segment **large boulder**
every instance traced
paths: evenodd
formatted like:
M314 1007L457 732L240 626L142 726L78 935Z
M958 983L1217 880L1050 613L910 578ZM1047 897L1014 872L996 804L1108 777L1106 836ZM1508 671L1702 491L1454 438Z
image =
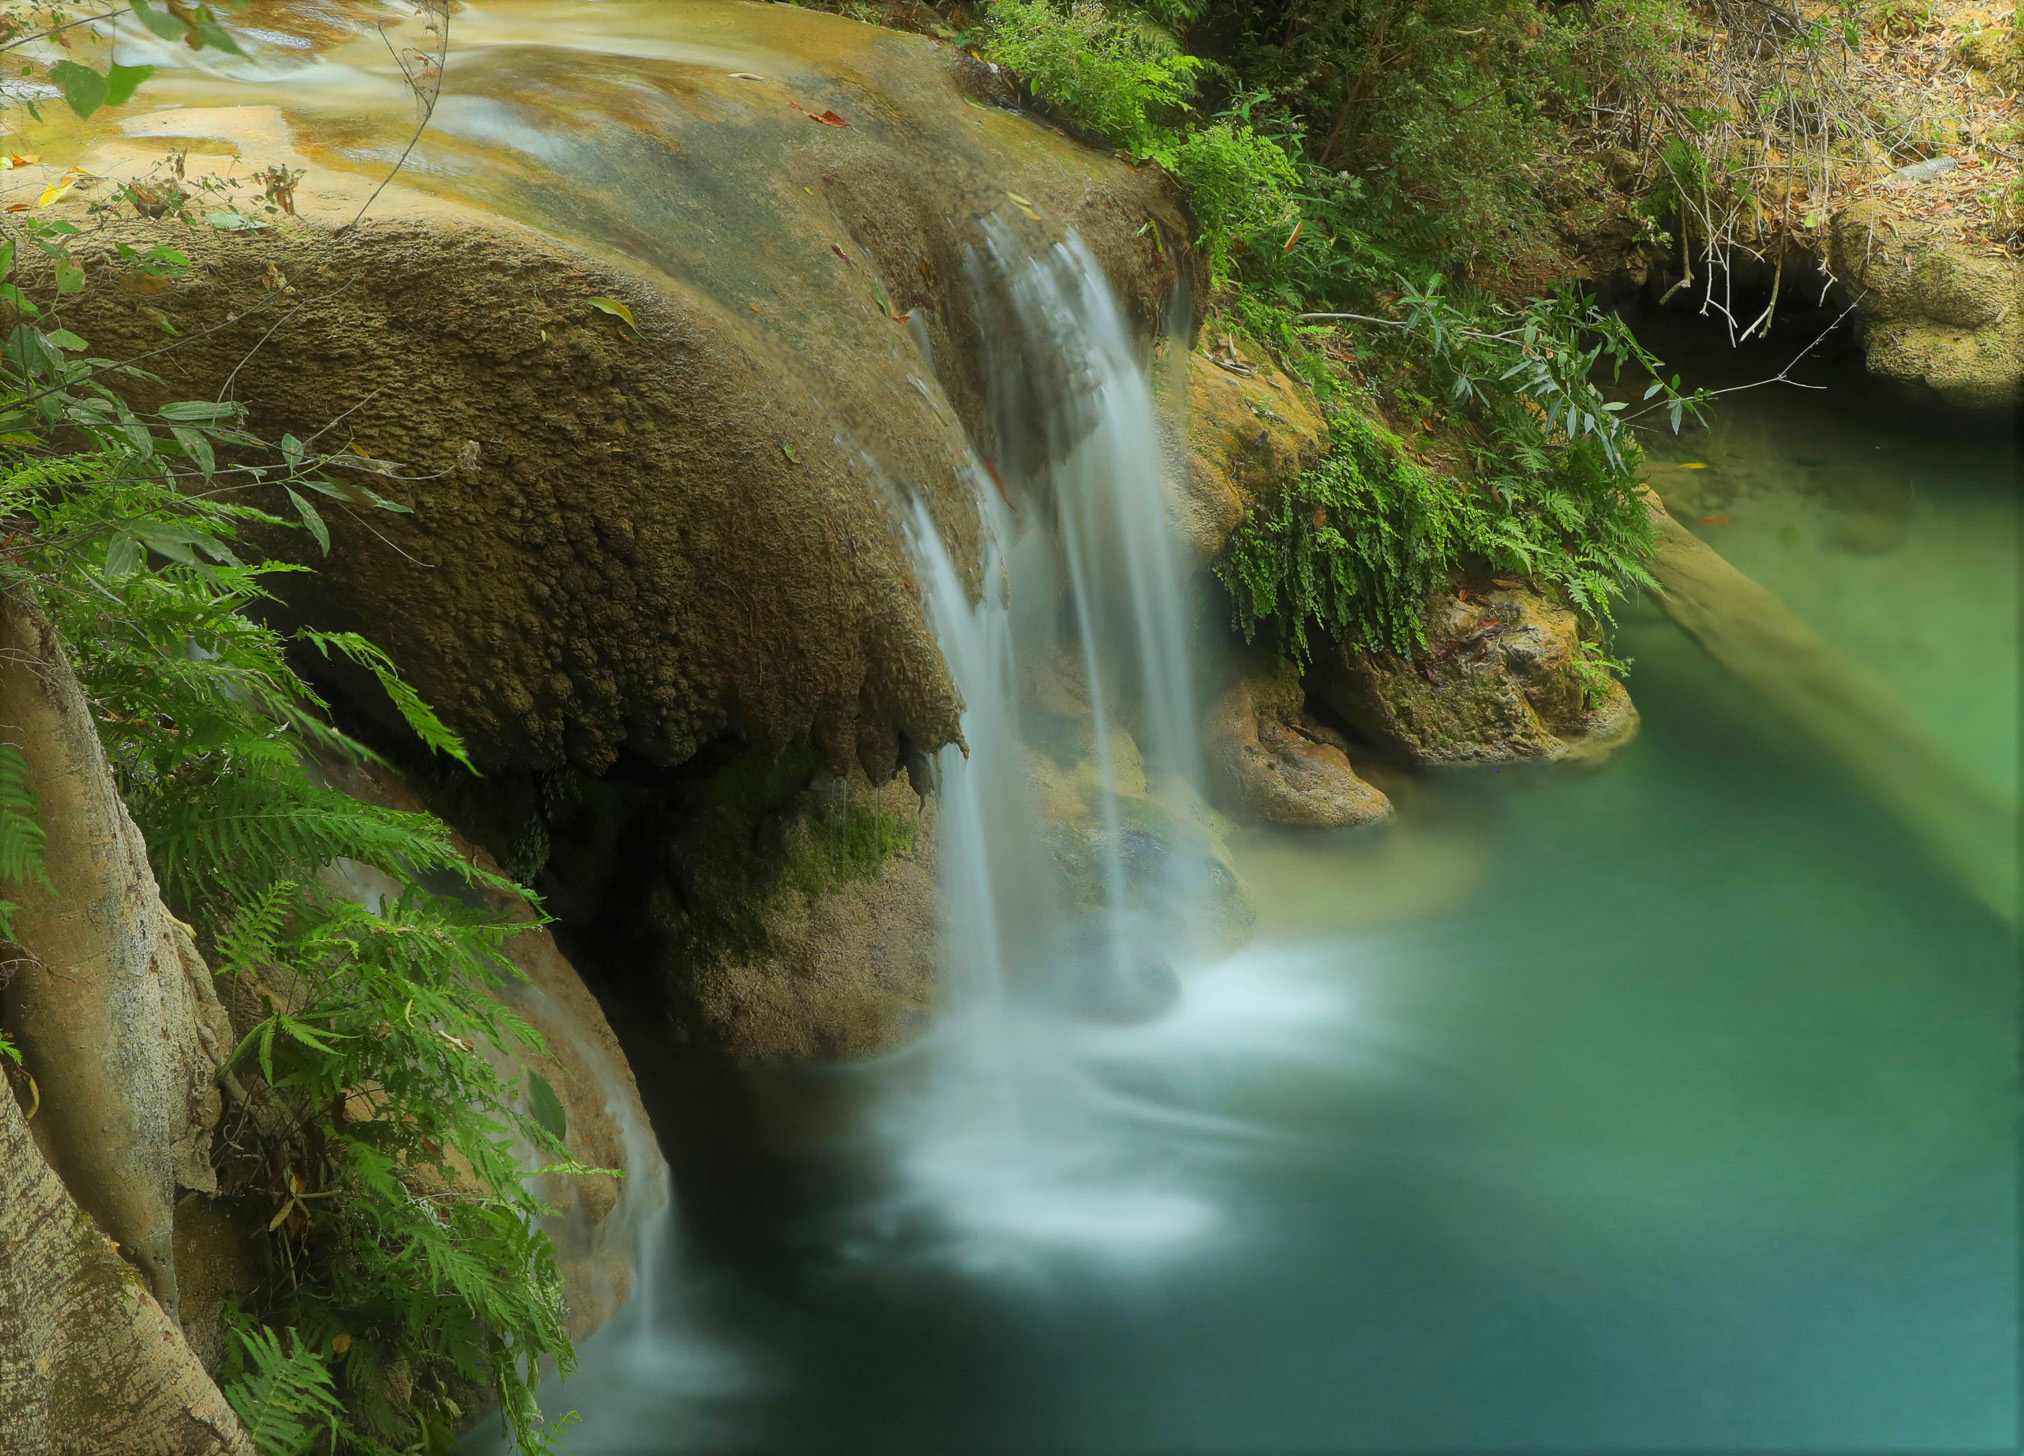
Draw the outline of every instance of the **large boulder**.
M1637 714L1623 686L1586 661L1575 613L1518 583L1500 583L1485 591L1439 598L1428 606L1426 651L1411 658L1340 646L1326 653L1310 673L1309 684L1363 740L1411 764L1442 765L1601 757L1629 740L1637 730Z
M430 804L527 878L558 853L542 887L612 979L657 997L679 1042L757 1060L872 1052L919 1024L932 971L932 817L893 775L958 737L959 699L927 624L907 536L920 509L965 573L979 570L978 463L1001 456L985 346L1008 268L1077 234L1109 279L1128 321L1148 337L1196 266L1172 183L1002 107L1004 79L949 45L790 7L686 0L682 5L579 13L566 46L506 15L462 10L442 99L397 183L374 191L413 133L414 113L397 86L261 89L192 72L153 83L182 106L95 124L92 173L133 177L178 151L187 189L253 168L295 180L267 229L173 229L193 266L171 289L125 274L109 248L64 321L108 357L138 353L181 331L160 362L169 398L239 398L265 436L287 432L372 461L358 476L413 514L328 508L328 559L299 531L261 541L319 568L289 581L281 616L372 637L468 743L483 783L413 778ZM391 71L376 20L335 9L304 31L309 71ZM725 875L695 838L749 761L776 766ZM902 825L905 843L826 874L836 822ZM374 682L316 661L348 713L389 718ZM100 215L107 241L152 241L162 225Z
M562 1110L565 1148L581 1165L598 1171L583 1176L540 1175L537 1191L552 1212L544 1223L556 1249L570 1337L580 1342L622 1308L636 1281L642 1225L665 1205L666 1167L652 1132L631 1067L603 1010L532 906L515 893L457 885L455 890L501 920L526 926L505 942L505 954L523 978L494 987L494 996L541 1035L545 1053L491 1051L501 1076L531 1093L530 1073L549 1085ZM366 802L410 813L426 807L408 784L380 767L328 761L319 766L333 785ZM325 872L335 886L367 903L399 891L393 880L347 863ZM458 852L490 873L499 870L492 858L466 838L452 835ZM188 1223L193 1231L204 1225L191 1209ZM185 1233L185 1210L178 1209L178 1235Z
M1075 229L1109 275L1129 315L1150 329L1189 262L1152 238L1186 235L1169 183L965 94L976 63L937 41L792 9L694 0L628 19L641 32L592 50L533 43L521 28L463 15L443 100L402 176L351 226L414 124L399 94L298 86L281 105L184 106L137 116L84 160L93 173L131 177L192 143L184 186L221 174L232 160L304 172L271 229L173 231L194 267L172 290L115 280L111 256L65 320L109 357L153 348L167 322L183 341L160 361L173 396L241 398L263 434L289 432L398 466L370 483L414 509L407 518L329 510L331 559L288 594L298 615L367 632L390 652L490 769L606 771L622 752L670 766L721 735L772 748L813 741L828 768L889 775L907 743L926 750L956 737L957 700L925 622L901 523L920 500L960 562L976 561L975 455L995 455L976 292L991 285L985 223L1017 249L1041 249ZM382 67L385 44L369 29L326 45L317 64ZM243 85L186 76L180 95L241 101ZM129 219L106 236L140 240L151 225Z
M1219 809L1240 821L1310 827L1340 827L1378 822L1391 816L1393 807L1386 795L1356 776L1342 740L1305 711L1305 691L1291 663L1245 673L1214 700L1204 717L1202 741L1211 797Z

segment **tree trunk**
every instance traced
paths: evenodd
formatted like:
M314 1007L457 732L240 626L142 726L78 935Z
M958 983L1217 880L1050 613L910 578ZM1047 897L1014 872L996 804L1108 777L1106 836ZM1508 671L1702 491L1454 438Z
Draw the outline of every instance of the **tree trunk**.
M239 1421L186 1342L183 1333L48 1167L13 1095L0 1085L0 1451L20 1456L254 1456Z
M54 891L26 883L8 892L22 904L13 921L25 957L0 1000L5 1022L40 1090L41 1109L31 1128L45 1158L77 1204L141 1271L170 1320L177 1314L172 1235L176 1186L214 1192L209 1138L220 1111L215 1077L231 1031L190 935L163 907L141 835L119 797L87 703L57 633L31 599L18 592L0 598L0 738L22 749L46 838L45 869ZM0 1278L13 1257L0 1242Z

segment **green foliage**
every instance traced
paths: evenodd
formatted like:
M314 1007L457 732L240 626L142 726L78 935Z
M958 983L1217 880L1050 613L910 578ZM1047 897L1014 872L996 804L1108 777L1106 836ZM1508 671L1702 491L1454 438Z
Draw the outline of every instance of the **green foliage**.
M1116 145L1142 152L1154 139L1154 118L1182 104L1193 92L1200 61L1179 51L1169 35L1141 17L1109 11L1096 0L992 0L986 54L1020 74L1035 95L1071 123L1102 136Z
M17 745L0 743L0 883L13 887L32 882L50 888L43 861L46 834L40 822L37 802L28 779L28 761ZM12 915L20 906L0 899L0 941L13 938Z
M1185 188L1200 233L1196 244L1207 254L1213 280L1220 282L1230 277L1233 252L1240 247L1265 257L1287 245L1291 229L1299 222L1301 177L1296 165L1279 143L1238 121L1222 120L1179 136L1164 137L1150 152Z
M0 345L0 591L33 593L62 635L97 718L110 763L174 912L193 925L244 1033L232 1066L242 1088L224 1138L223 1186L270 1202L274 1265L286 1274L245 1332L228 1395L261 1433L259 1450L384 1456L448 1442L476 1388L489 1384L523 1450L551 1447L533 1387L541 1361L571 1368L554 1258L514 1152L531 1146L571 1172L550 1118L523 1113L520 1079L503 1080L487 1053L535 1057L540 1041L488 991L515 975L503 946L522 925L437 891L461 880L472 903L514 888L464 861L437 820L367 805L327 785L314 763L373 755L330 725L326 706L289 662L290 649L349 660L371 673L425 744L463 764L463 746L373 645L351 634L283 633L261 619L272 577L301 568L245 560L244 531L305 530L326 549L329 534L311 496L348 511L405 510L357 481L356 466L289 436L269 447L230 402L178 401L138 412L124 398L133 385L163 393L162 381L129 363L89 356L87 340L41 324L46 306L86 285L69 222L38 217L0 241L0 297L18 321ZM37 836L18 751L0 747L0 879L32 873ZM126 249L118 257L132 272L172 276L188 264L173 248Z
M43 594L101 717L109 755L173 908L196 925L220 977L255 1019L232 1058L242 1077L256 1076L266 1113L233 1134L259 1151L254 1176L277 1202L273 1231L297 1277L292 1298L275 1311L318 1350L345 1338L335 1364L345 1402L338 1450L381 1454L403 1448L417 1416L456 1419L455 1382L489 1382L522 1446L542 1450L548 1439L532 1390L541 1357L571 1363L553 1257L513 1152L515 1139L571 1166L543 1122L518 1111L519 1090L499 1077L484 1050L536 1055L539 1039L485 990L515 976L503 945L522 926L431 891L445 873L483 890L512 888L464 861L437 820L367 805L317 781L307 751L366 753L322 721L322 703L287 663L288 638L247 613L267 597L261 578L279 569L215 560L231 553L225 536L191 560L109 575L94 551L57 556ZM25 505L54 541L88 535L78 517L110 513L129 527L143 521L148 482L105 478ZM384 889L370 908L341 890L344 875ZM417 732L448 734L434 714L416 713ZM394 1371L407 1372L408 1401L396 1400Z
M274 1331L242 1324L234 1328L238 1370L229 1374L225 1384L227 1397L240 1418L258 1456L307 1456L327 1439L334 1439L340 1407L329 1371L321 1356L295 1338L286 1347Z
M1234 623L1249 642L1263 622L1275 626L1283 653L1303 668L1312 656L1308 633L1310 623L1344 643L1407 654L1424 644L1422 605L1443 584L1457 563L1486 537L1480 508L1433 474L1407 459L1397 437L1357 412L1346 411L1332 416L1332 451L1320 465L1289 482L1272 508L1255 511L1242 523L1214 568L1232 597Z

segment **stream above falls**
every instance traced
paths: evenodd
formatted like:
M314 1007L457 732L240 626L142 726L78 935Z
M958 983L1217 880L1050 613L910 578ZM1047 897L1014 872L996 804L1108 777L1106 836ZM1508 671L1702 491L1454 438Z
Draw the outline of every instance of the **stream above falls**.
M1249 948L1187 967L1178 1007L1140 1027L1064 1027L1059 1069L1095 1090L1070 1138L1078 1173L1036 1214L1012 1215L1000 1172L980 1168L970 1217L923 1215L908 1178L934 1127L908 1113L909 1057L839 1069L687 1074L656 1111L681 1201L648 1318L628 1318L588 1343L581 1373L554 1397L584 1412L567 1451L1548 1448L2013 1449L2017 1441L2017 992L2011 933L1810 743L1774 719L1657 612L1639 605L1622 628L1644 732L1602 770L1512 768L1382 781L1400 808L1395 825L1342 832L1239 831L1232 850L1260 912ZM1938 740L2008 792L2016 765L2017 475L2009 433L1924 417L1829 361L1798 376L1831 391L1739 394L1703 430L1657 445L1655 473L1696 530L1902 695ZM1668 338L1660 346L1717 384L1772 372Z

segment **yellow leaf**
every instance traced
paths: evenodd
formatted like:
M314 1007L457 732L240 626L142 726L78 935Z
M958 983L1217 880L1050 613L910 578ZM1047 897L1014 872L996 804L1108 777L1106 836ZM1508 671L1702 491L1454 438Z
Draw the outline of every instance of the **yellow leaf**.
M637 332L637 326L632 312L626 304L619 300L607 297L598 296L587 299L591 306L601 311L619 318L630 328Z
M1699 470L1709 468L1705 463L1697 462L1683 462L1679 464L1678 468L1685 470Z
M296 1202L291 1196L267 1225L267 1231L272 1232L279 1228L296 1206Z
M72 168L56 181L48 185L41 194L37 204L38 207L47 207L60 200L76 187L85 175L81 169Z

